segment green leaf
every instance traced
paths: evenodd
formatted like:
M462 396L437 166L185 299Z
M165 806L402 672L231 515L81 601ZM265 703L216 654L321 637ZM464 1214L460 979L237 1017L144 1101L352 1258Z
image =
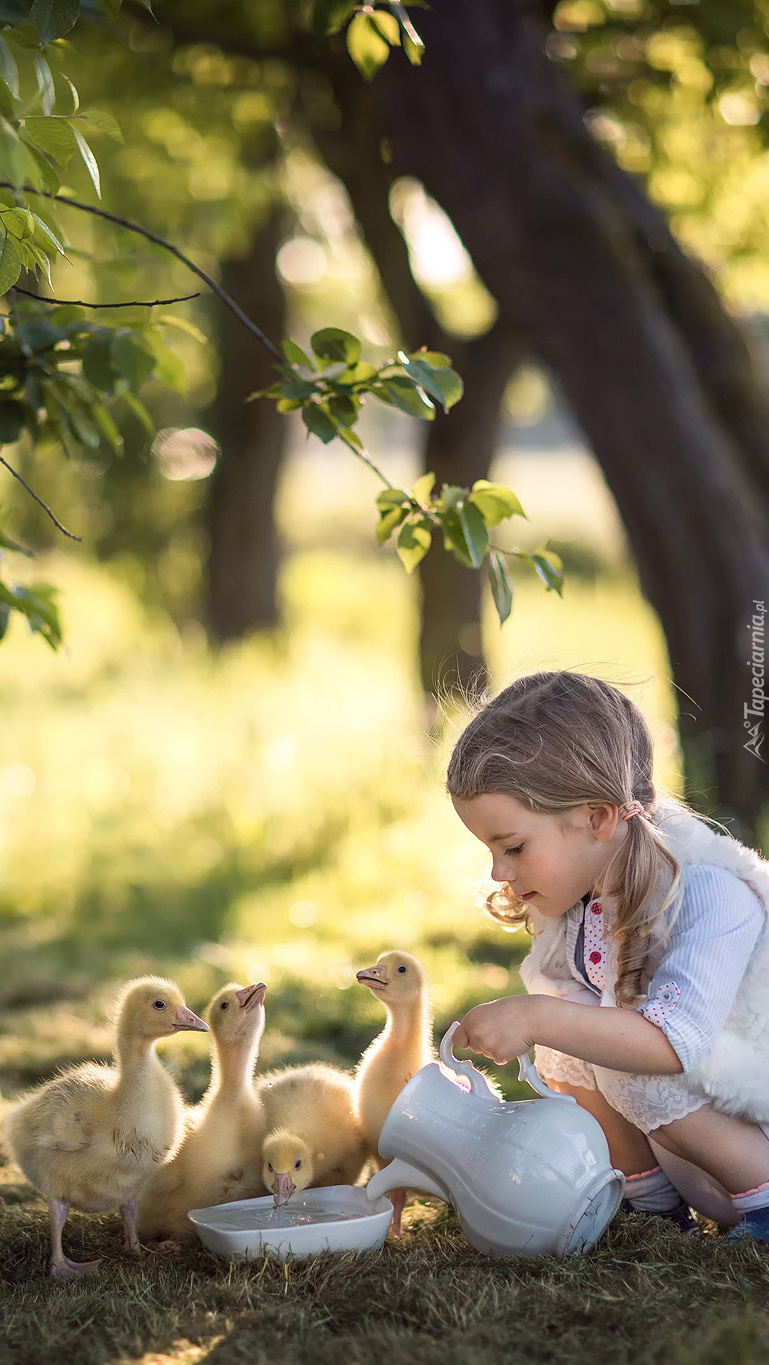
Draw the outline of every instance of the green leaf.
M435 408L430 399L415 386L410 379L396 375L382 379L382 385L394 404L402 411L413 417L429 420L433 420L435 416Z
M61 623L55 602L56 590L45 584L35 584L28 587L19 586L12 588L0 581L0 601L3 605L3 615L15 611L26 617L31 632L39 634L54 650L60 645L62 637Z
M98 198L101 198L100 181L100 177L97 163L93 154L87 142L78 129L74 128L72 130L80 152L87 170L94 186Z
M152 343L155 359L154 378L160 383L184 396L188 390L187 371L181 358L157 336L153 336Z
M72 116L78 120L85 122L102 132L118 143L124 143L125 140L119 125L113 115L105 111L99 110L89 110Z
M45 48L48 43L63 36L70 31L79 18L81 5L79 0L34 0L31 11L31 16L35 24L40 41L41 47Z
M0 444L12 444L18 440L25 425L29 414L27 407L23 403L10 399L0 399Z
M480 567L489 545L489 535L487 526L479 510L465 499L458 507L457 511L469 554L475 568Z
M376 379L379 373L377 368L367 362L360 362L342 371L335 381L338 384L346 386L359 386L368 387L372 380Z
M416 501L422 504L428 503L435 481L436 475L431 472L427 472L416 480L411 490Z
M45 153L52 158L55 163L65 169L77 147L75 131L67 121L57 116L34 115L26 118L20 128L21 135L30 146Z
M108 410L103 405L93 404L90 408L90 413L100 432L101 436L112 449L119 450L123 444L122 437L117 426Z
M291 365L300 365L312 371L315 368L311 360L299 345L289 338L285 338L282 343L282 349L285 356Z
M18 241L22 241L31 236L34 230L34 222L31 212L25 208L14 208L0 211L0 223L5 231L7 233Z
M314 32L321 37L329 36L341 30L357 8L358 0L316 0L313 11L312 24Z
M346 395L335 394L328 399L328 407L331 414L342 427L348 428L356 423L359 413L360 403Z
M381 9L372 11L368 16L370 21L384 40L391 46L400 46L400 30L398 22L394 15Z
M357 433L350 428L340 428L339 433L340 438L357 453L364 451L363 443Z
M489 556L489 582L500 624L504 624L511 612L513 599L513 589L506 562L500 552L492 551Z
M146 337L126 329L121 329L111 334L110 351L112 362L131 390L137 391L146 380L150 378L155 368L155 355L151 344Z
M494 526L506 519L515 515L527 518L519 499L512 491L504 485L483 480L478 480L473 485L469 495L469 501L478 508L488 526Z
M22 254L19 244L12 236L0 237L0 297L6 294L9 289L17 282L23 266Z
M341 329L328 327L317 331L311 338L311 344L314 354L320 359L332 362L343 362L344 366L355 365L360 359L362 348L361 342L352 334Z
M44 318L40 317L31 317L17 325L17 333L21 342L34 354L41 354L46 351L52 350L55 345L67 338L67 333L49 317Z
M36 187L40 185L41 175L36 160L31 151L21 139L16 130L7 119L3 118L0 121L0 178L8 180L17 188L21 188L28 180Z
M325 444L327 444L338 435L338 424L330 415L326 406L318 403L307 403L302 410L302 418L309 432L317 436Z
M403 35L402 43L403 49L411 65L420 67L425 49L424 44L420 38L418 42L414 41L410 35L407 33Z
M349 55L365 79L371 81L387 60L390 53L390 45L368 14L357 13L348 26L346 39Z
M377 507L381 510L402 506L408 509L412 504L409 491L397 488L389 487L381 491L378 495L375 501Z
M55 105L55 88L52 74L48 63L42 55L38 53L34 58L38 89L41 99L41 105L44 115L50 115Z
M406 373L427 393L438 401L446 412L463 396L463 384L459 375L451 368L435 368L423 359L412 359L403 352L399 352L398 357Z
M549 591L555 591L560 597L563 587L563 565L559 556L550 551L540 551L532 554L530 560L537 573L544 583Z
M32 182L39 186L41 182L52 197L57 194L61 185L61 179L48 156L34 147L29 148L35 164L36 179Z
M10 88L4 78L0 74L0 114L8 121L12 124L17 116L18 109L17 102L12 93Z
M62 255L66 255L64 244L59 239L54 232L38 213L33 212L32 216L37 230L45 237L46 241L51 243L58 253Z
M458 512L453 509L445 510L437 509L437 514L443 529L445 547L450 550L459 561L468 567L475 567L467 544L462 525Z
M33 274L42 273L50 287L52 288L52 280L49 255L34 243L28 239L20 243L23 262L23 268Z
M121 400L128 408L150 435L154 435L155 429L155 425L151 416L146 407L130 389L125 391L121 395Z
M0 36L0 73L14 99L19 100L19 86L18 69L10 48L5 39Z
M316 391L316 385L310 381L298 379L291 379L279 386L279 394L284 398L303 401L313 396Z
M408 507L393 506L381 511L380 518L376 528L376 535L377 541L380 546L388 540L393 530L402 523L408 513Z
M426 554L430 548L432 537L432 527L423 519L413 521L407 520L399 533L396 547L397 553L408 573L412 573L416 567Z

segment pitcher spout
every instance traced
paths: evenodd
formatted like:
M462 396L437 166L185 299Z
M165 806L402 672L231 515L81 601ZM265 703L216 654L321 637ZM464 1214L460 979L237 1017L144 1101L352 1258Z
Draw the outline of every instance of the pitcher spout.
M407 1189L437 1197L446 1203L450 1202L448 1192L423 1171L403 1160L395 1158L369 1180L367 1187L367 1198L372 1201L394 1189Z

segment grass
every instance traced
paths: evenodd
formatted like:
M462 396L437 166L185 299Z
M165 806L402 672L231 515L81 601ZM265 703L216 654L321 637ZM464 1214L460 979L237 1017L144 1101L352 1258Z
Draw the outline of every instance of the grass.
M516 968L527 943L485 920L476 907L485 863L441 792L445 747L426 738L411 653L414 587L387 556L347 559L323 546L307 546L290 559L284 577L286 633L209 655L197 629L143 613L122 582L71 558L50 570L65 592L69 649L55 657L16 630L0 655L0 702L5 720L0 765L0 1104L65 1063L109 1051L109 1009L119 982L147 970L174 976L196 1010L228 979L268 981L261 1066L318 1058L351 1067L382 1023L376 1001L354 982L354 971L395 945L418 953L431 981L437 1035L471 1004L519 988ZM21 1365L57 1359L82 1365L335 1362L502 1365L502 1361L755 1362L766 1360L768 1258L758 1250L717 1246L709 1228L700 1246L621 1214L593 1252L567 1261L483 1258L465 1243L451 1211L425 1201L407 1210L405 1235L378 1253L282 1265L269 1261L229 1267L195 1245L171 1259L149 1251L137 1262L120 1255L120 1218L72 1215L65 1236L72 1256L106 1258L98 1281L61 1286L46 1280L48 1226L43 1202L4 1156L0 1165L0 1361ZM607 581L570 583L564 604L522 581L511 627L491 646L496 676L550 663L589 667L632 685L652 718L667 780L677 780L664 655L658 629L630 579L617 572ZM190 1102L199 1097L209 1078L205 1039L177 1038L163 1055ZM522 1092L503 1068L496 1073L509 1098Z

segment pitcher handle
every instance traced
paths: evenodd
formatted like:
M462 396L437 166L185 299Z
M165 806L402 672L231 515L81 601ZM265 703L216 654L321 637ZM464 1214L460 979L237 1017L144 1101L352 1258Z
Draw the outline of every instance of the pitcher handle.
M459 1061L453 1054L453 1038L460 1023L456 1020L449 1028L443 1038L440 1047L440 1060L446 1069L467 1078L472 1093L486 1097L493 1093L482 1075L470 1061ZM572 1096L566 1096L550 1089L540 1077L528 1055L524 1053L518 1059L520 1079L528 1083L537 1093L543 1097L576 1103Z
M529 1056L525 1053L518 1057L519 1073L519 1079L526 1082L540 1095L547 1098L562 1100L569 1100L573 1103L577 1103L573 1097L561 1094L549 1088L539 1075Z
M487 1099L490 1097L498 1099L484 1077L469 1060L465 1061L458 1060L453 1053L452 1042L455 1034L460 1025L458 1021L454 1021L445 1034L441 1042L439 1052L440 1062L447 1071L466 1079L470 1092Z

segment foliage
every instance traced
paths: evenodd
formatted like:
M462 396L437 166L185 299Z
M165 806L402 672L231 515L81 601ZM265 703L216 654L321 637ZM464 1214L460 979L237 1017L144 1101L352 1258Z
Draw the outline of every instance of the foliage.
M671 226L687 247L718 272L720 284L734 303L747 310L769 307L769 271L766 266L765 157L769 127L769 59L767 55L768 11L764 0L702 0L686 6L665 0L561 0L554 10L554 27L549 44L550 55L562 62L588 101L587 123L592 133L631 173L644 177L652 198L671 216Z
M157 325L90 325L81 313L53 312L47 320L30 311L20 278L42 272L52 290L51 261L69 252L59 213L59 200L121 223L166 248L200 276L232 307L234 302L179 249L143 228L58 193L73 156L80 157L96 196L101 195L101 174L84 129L101 132L120 143L123 136L113 115L103 110L81 110L78 93L69 75L71 56L65 37L80 16L80 0L36 0L35 4L11 0L0 12L0 172L5 186L0 195L0 295L13 291L0 373L0 443L13 444L24 432L36 445L58 439L68 447L119 449L123 438L117 419L127 409L149 427L151 421L138 393L151 378L183 388L183 376ZM306 428L326 444L336 435L378 474L354 428L363 400L369 395L415 417L434 419L437 404L446 412L461 396L462 384L446 357L422 350L377 367L362 362L360 341L338 328L326 327L313 336L314 361L292 342L284 344L284 359L256 325L242 318L280 363L282 381L268 392L282 412L301 409ZM502 519L477 489L445 488L435 499L423 489L402 493L399 511L392 504L380 525L399 526L398 553L410 572L428 550L434 528L442 529L444 546L465 564L478 568L488 559L489 579L501 621L510 613L512 590L504 554L513 553L532 564L548 588L561 589L561 564L552 553L504 552L490 543L488 529ZM418 62L422 44L402 4L363 9L337 1L315 5L313 20L316 33L332 34L347 24L348 50L369 79L401 37L408 59ZM53 609L49 598L32 594L35 611L25 613L34 629ZM4 611L25 608L16 589L4 589ZM104 0L105 15L116 20L122 0ZM517 499L510 493L508 515L523 514ZM45 636L54 645L61 634L58 625Z
M446 355L422 349L412 353L399 352L397 362L389 360L377 368L362 361L362 343L353 334L337 328L323 328L311 337L313 359L292 340L283 341L287 364L280 366L285 378L268 389L251 396L276 399L280 412L300 411L306 428L326 445L337 436L379 476L387 488L375 499L380 517L376 534L380 546L398 529L397 553L407 572L412 573L430 549L435 529L442 531L444 548L466 567L478 569L488 558L490 587L501 624L505 622L512 608L513 590L505 556L513 556L532 565L548 589L561 593L562 563L559 556L545 548L532 554L519 550L504 550L491 543L490 529L513 516L526 516L517 496L505 486L479 479L471 489L446 484L434 494L435 474L425 473L410 490L395 488L374 464L353 428L366 395L414 417L434 421L438 404L446 413L462 397L462 382Z

